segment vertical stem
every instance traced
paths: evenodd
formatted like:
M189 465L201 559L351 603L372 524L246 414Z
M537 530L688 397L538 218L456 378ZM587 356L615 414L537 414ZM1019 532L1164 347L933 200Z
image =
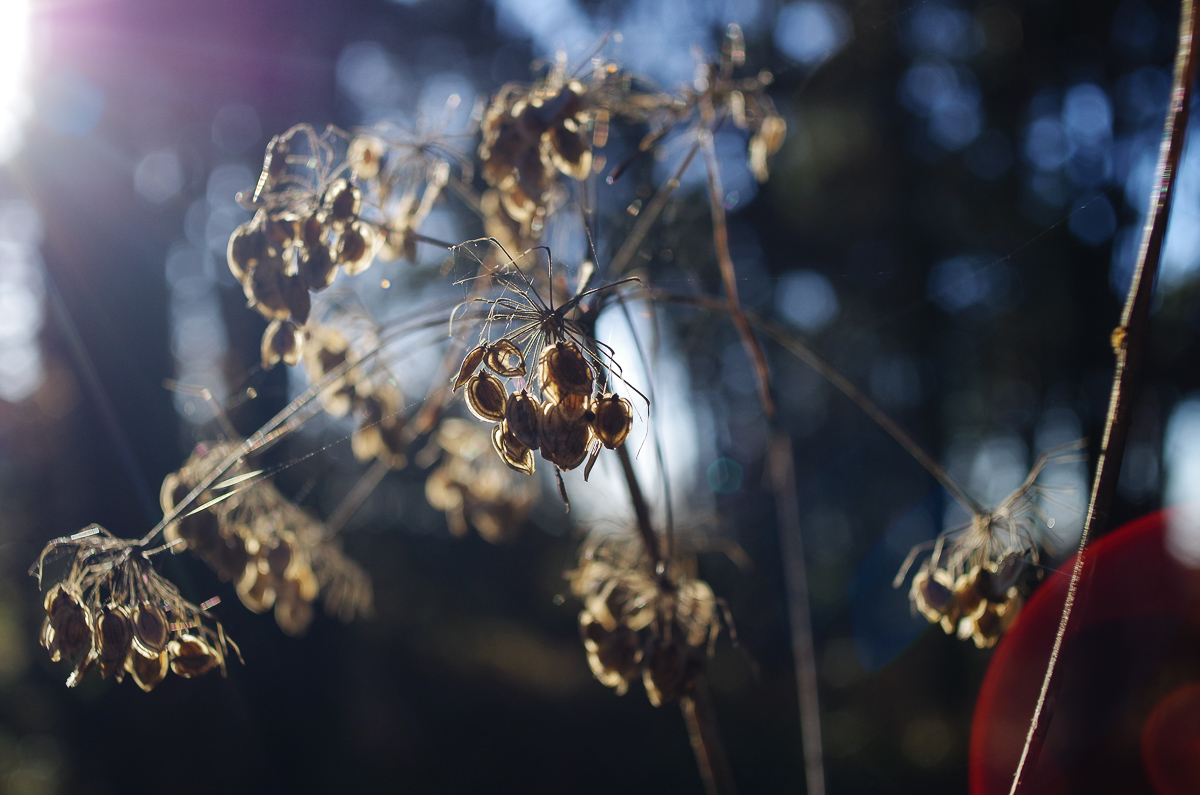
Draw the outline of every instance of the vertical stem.
M769 466L775 494L780 543L786 584L801 724L801 735L808 795L824 795L825 789L818 683L809 599L806 562L801 532L791 439L785 432L777 431L769 449Z
M1131 286L1119 325L1111 335L1116 362L1105 429L1093 483L1092 494L1056 636L1010 793L1014 795L1030 780L1049 725L1049 717L1059 681L1054 674L1083 571L1083 552L1091 536L1104 532L1118 481L1133 404L1132 394L1137 383L1147 331L1149 310L1169 217L1172 196L1186 132L1190 94L1195 75L1197 21L1192 0L1183 0L1172 88L1160 149L1156 177Z
M720 738L710 694L703 676L697 676L691 685L689 692L679 700L691 742L707 795L734 795L736 788L727 756Z
M616 450L630 494L637 520L638 529L647 553L651 557L652 570L657 572L663 560L660 543L657 534L653 528L649 509L632 466L632 462L626 444L621 444Z

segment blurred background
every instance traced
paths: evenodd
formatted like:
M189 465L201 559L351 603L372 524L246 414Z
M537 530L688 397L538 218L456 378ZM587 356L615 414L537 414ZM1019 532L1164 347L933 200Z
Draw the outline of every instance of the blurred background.
M168 679L151 694L93 677L71 691L36 639L44 611L28 567L46 541L96 522L120 536L140 536L159 519L158 485L214 427L209 406L163 388L168 378L212 389L245 435L279 410L304 382L257 366L262 325L223 262L230 231L249 217L233 197L255 183L267 140L298 122L349 127L387 120L411 127L461 97L450 130L465 130L472 107L563 48L570 64L584 63L608 32L603 54L667 89L692 80L696 46L715 54L727 23L738 22L747 36L747 75L766 68L789 135L761 187L745 165L745 135L730 128L717 136L742 302L801 335L915 436L976 499L992 505L1019 484L1041 449L1082 437L1099 438L1111 379L1110 337L1131 272L1166 103L1179 8L1158 0L921 1L445 0L419 2L8 0L0 8L0 791L19 793L405 790L413 792L666 792L701 791L679 710L651 707L638 687L618 698L589 673L566 583L580 538L547 481L538 507L512 544L454 537L425 499L420 468L392 474L344 530L346 549L375 580L376 616L347 626L321 616L301 641L240 607L232 590L187 555L163 561L164 570L195 601L222 596L217 614L246 657L226 678ZM890 581L910 548L965 518L941 488L863 413L783 349L767 346L783 427L791 433L810 586L830 792L965 792L970 717L989 654L931 629ZM699 570L731 607L741 645L723 639L709 667L716 706L736 778L744 792L803 792L804 780L786 589L772 493L763 466L769 435L742 345L725 318L666 306L659 310L662 439L680 524L708 546ZM1185 153L1156 299L1148 356L1113 525L1168 503L1196 499L1200 446L1200 280L1200 147ZM657 285L718 293L703 169L693 168L646 246ZM279 489L326 516L355 482L345 427L321 420L270 454L283 464L331 446L280 474ZM375 308L394 317L435 293L444 253L422 246L418 263L376 265L359 279ZM582 521L629 520L624 490L607 461L588 485L568 480ZM422 232L455 240L481 235L477 219L446 198ZM682 149L668 142L638 178L659 185L674 171ZM632 178L612 187L614 207L639 199ZM1058 475L1082 499L1089 467ZM1057 529L1067 550L1079 525L1068 515ZM618 349L628 330L602 320L602 330ZM440 358L434 347L412 376L417 383ZM579 260L569 240L555 256ZM653 449L638 466L653 473Z

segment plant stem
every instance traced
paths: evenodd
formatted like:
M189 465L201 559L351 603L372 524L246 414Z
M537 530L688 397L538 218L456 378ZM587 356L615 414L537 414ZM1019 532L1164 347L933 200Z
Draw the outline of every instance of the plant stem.
M1167 228L1175 180L1181 159L1188 118L1188 107L1195 74L1197 21L1192 0L1183 0L1172 86L1156 172L1156 181L1151 196L1135 270L1120 324L1111 335L1116 361L1105 428L1096 468L1090 502L1052 650L1010 793L1016 795L1031 779L1049 724L1052 704L1061 678L1055 679L1054 674L1083 572L1084 550L1092 536L1104 533L1118 482L1146 338L1150 305Z
M801 735L808 795L824 795L825 789L819 696L805 556L800 524L799 505L796 487L791 438L785 432L776 431L768 453L772 484L775 495L779 537L786 587L800 715Z
M688 694L681 697L680 704L691 742L707 795L734 795L736 788L728 760L718 732L715 713L705 679L699 674L691 684Z
M637 519L637 524L646 552L650 556L653 571L658 572L660 565L664 563L658 537L653 528L649 509L633 468L627 446L623 443L616 450L628 488Z

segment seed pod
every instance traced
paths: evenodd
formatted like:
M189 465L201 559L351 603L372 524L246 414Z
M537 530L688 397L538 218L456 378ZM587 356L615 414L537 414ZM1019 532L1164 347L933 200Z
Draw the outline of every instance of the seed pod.
M344 180L338 180L328 190L325 196L325 208L331 221L335 223L343 223L357 217L361 208L361 191L355 186Z
M292 246L297 237L301 235L301 225L299 219L293 216L278 216L267 218L263 228L270 251L274 253L281 253L286 249Z
M171 670L178 675L187 678L203 675L221 664L220 652L198 636L185 634L167 644Z
M944 631L952 633L960 615L958 604L954 596L954 585L949 573L943 569L932 569L923 566L913 579L910 591L910 599L918 611L931 623L942 623Z
M503 383L496 377L485 371L481 371L473 376L468 380L465 393L468 407L473 414L480 419L490 422L501 422L505 417L505 410L507 397Z
M526 390L508 395L505 410L505 420L508 431L525 446L532 450L538 449L541 445L540 427L542 411L542 404Z
M347 160L354 173L359 179L370 180L375 178L379 173L385 150L385 144L382 139L372 135L357 136L350 142L347 152Z
M304 219L302 226L302 240L306 249L312 250L324 246L326 238L326 220L323 213L315 212Z
M265 557L268 571L273 578L283 579L295 557L292 540L281 536L275 545L265 550Z
M544 395L548 401L558 403L568 396L580 396L585 398L591 394L594 378L592 369L575 343L568 341L562 341L544 348L539 358L539 381Z
M624 695L627 691L629 682L640 670L642 651L637 633L625 626L619 626L613 631L606 630L587 610L580 612L579 620L582 639L588 655L588 663L595 677L603 684L614 689L617 695Z
M252 221L239 225L231 235L227 248L227 262L231 272L240 283L244 282L247 274L253 270L260 259L265 256L266 246L266 237L262 230Z
M954 596L962 616L967 617L973 616L983 609L984 600L976 583L982 570L981 566L975 566L972 570L959 576L955 582L954 589Z
M376 235L371 227L359 221L355 221L344 230L339 239L338 247L337 262L342 265L348 275L355 275L363 271L371 264L375 251Z
M546 403L543 408L540 429L542 457L565 471L573 469L581 464L587 456L587 450L591 437L591 427L583 417L572 417L570 411L554 403Z
M115 677L118 682L122 681L125 673L124 664L132 649L133 637L133 624L127 607L120 605L103 608L97 621L96 642L102 678Z
M463 361L453 387L453 391L456 391L469 381L471 377L479 367L486 355L488 350L488 345L484 344L474 348L466 354Z
M507 423L502 421L493 428L492 435L493 446L500 457L508 467L524 474L532 474L535 470L535 464L533 452L508 431Z
M50 653L52 661L57 662L64 659L72 664L78 664L91 654L93 641L91 613L83 607L77 597L60 584L50 591L45 598L44 605L48 615L48 627L44 628L42 642Z
M337 275L338 267L327 245L319 244L306 247L305 252L299 259L298 271L304 284L309 291L318 292L330 286Z
M269 574L261 570L258 558L252 558L247 564L236 584L236 592L245 607L255 613L260 614L264 613L274 606L276 599L276 592L272 584L272 580Z
M293 314L288 302L298 302L295 294L298 286L302 291L303 285L294 286L289 283L293 280L299 283L298 277L285 275L286 265L283 259L277 256L262 258L243 281L244 293L250 305L263 316L269 319L287 319Z
M160 607L148 601L144 601L133 610L133 644L136 650L145 656L150 657L156 656L165 649L169 636L169 626L164 612Z
M697 650L677 640L669 642L656 638L648 642L645 653L643 669L643 682L650 701L656 707L675 700L684 694L694 674L699 670L701 663Z
M298 363L302 351L303 338L295 324L289 320L272 320L264 332L260 348L263 369L270 369L276 364L281 361L288 365L294 365Z
M609 449L616 449L626 440L632 428L632 410L630 402L613 394L604 394L594 400L592 406L595 417L592 421L592 427L602 444Z
M517 345L507 338L502 338L488 348L485 359L486 365L501 377L508 378L523 377L526 373L526 366L523 355Z
M160 653L150 656L135 652L128 655L125 662L125 667L133 676L134 681L143 691L148 692L165 678L168 669L169 653L164 649Z
M274 613L277 624L285 634L295 637L303 636L311 623L313 616L312 600L303 599L300 590L300 583L288 580L281 585Z

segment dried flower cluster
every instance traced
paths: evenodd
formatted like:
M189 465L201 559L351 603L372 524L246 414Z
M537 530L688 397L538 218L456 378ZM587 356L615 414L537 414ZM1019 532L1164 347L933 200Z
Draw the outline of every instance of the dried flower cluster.
M91 668L98 667L103 678L114 678L120 683L128 672L141 689L149 691L164 679L169 669L182 677L200 676L216 668L223 672L229 648L237 649L205 610L183 599L176 588L153 568L146 550L133 542L117 538L95 524L77 535L53 540L45 548L31 571L43 585L48 564L59 564L61 558L70 557L65 571L47 591L43 604L46 611L40 642L49 651L52 661L66 661L74 668L66 683L74 687Z
M304 635L313 617L313 603L320 594L328 612L348 621L371 610L371 586L365 571L345 556L337 542L319 520L283 497L273 485L241 463L200 496L199 506L166 526L165 539L177 552L186 548L208 565L222 580L233 582L244 606L258 614L273 609L276 621L287 634ZM234 448L231 443L200 444L182 468L165 479L160 493L164 513L172 512Z
M720 631L719 604L707 582L694 577L653 572L638 538L631 536L607 536L584 544L578 568L571 574L571 590L585 605L579 616L580 630L590 666L597 679L620 694L626 693L630 681L640 675L651 703L657 706L680 698L702 670Z

